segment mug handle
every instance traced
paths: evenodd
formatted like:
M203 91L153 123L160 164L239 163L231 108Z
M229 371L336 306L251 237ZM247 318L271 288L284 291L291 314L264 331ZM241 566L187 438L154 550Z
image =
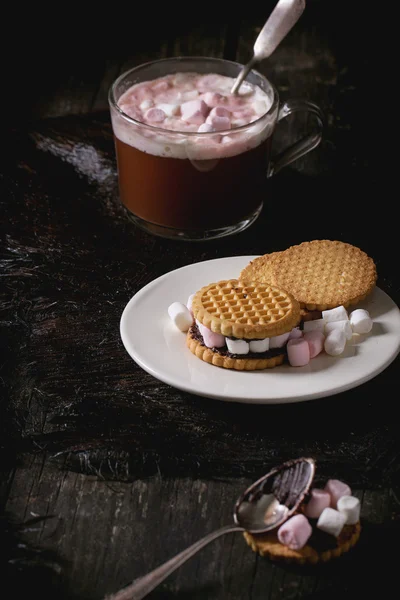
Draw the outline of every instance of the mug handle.
M270 177L278 172L284 167L316 148L322 140L322 132L324 125L324 115L320 108L315 104L307 100L293 99L285 102L280 108L278 113L277 124L283 119L296 112L307 112L315 117L316 125L316 129L314 133L308 134L281 152L270 161L267 176Z

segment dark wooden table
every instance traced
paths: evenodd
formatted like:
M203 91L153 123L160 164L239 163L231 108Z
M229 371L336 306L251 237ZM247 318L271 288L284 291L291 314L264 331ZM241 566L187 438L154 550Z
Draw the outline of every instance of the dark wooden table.
M193 18L180 7L181 20L172 17L170 9L126 8L126 17L107 15L60 14L49 23L38 16L23 23L28 61L20 71L11 70L2 134L3 156L0 172L1 238L0 483L1 598L29 598L33 592L43 598L99 600L149 571L207 533L231 521L233 502L246 485L285 459L303 455L315 456L320 478L336 477L347 481L362 502L363 533L358 544L347 557L316 570L284 569L254 555L239 534L228 535L210 545L162 584L149 598L268 599L363 597L367 592L383 597L396 582L400 510L397 359L382 374L362 386L333 397L291 405L252 406L214 401L175 390L144 372L128 357L119 337L119 320L126 303L138 289L166 272L194 262L223 256L265 254L311 238L339 239L360 246L376 260L379 286L399 305L400 287L396 226L375 167L376 123L371 122L368 99L371 58L357 52L368 30L360 14L350 14L344 2L310 0L301 21L261 69L277 86L282 98L301 97L316 101L327 115L323 142L316 151L275 176L271 181L272 198L253 227L235 237L207 243L179 243L151 237L128 222L118 202L115 162L106 95L112 80L125 69L149 59L175 55L207 55L247 61L256 35L275 3L269 1L244 18L234 17L229 10L202 6L202 18ZM276 133L277 148L291 136L292 124ZM151 24L152 38L145 36Z

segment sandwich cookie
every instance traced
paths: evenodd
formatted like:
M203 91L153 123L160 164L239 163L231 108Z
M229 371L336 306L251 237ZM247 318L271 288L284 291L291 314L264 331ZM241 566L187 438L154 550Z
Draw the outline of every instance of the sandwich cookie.
M198 291L192 298L191 309L195 321L187 333L187 345L191 352L205 362L224 368L240 370L254 370L270 368L282 364L286 356L286 347L290 334L301 320L299 303L289 294L279 287L259 282L243 282L233 279L209 284Z

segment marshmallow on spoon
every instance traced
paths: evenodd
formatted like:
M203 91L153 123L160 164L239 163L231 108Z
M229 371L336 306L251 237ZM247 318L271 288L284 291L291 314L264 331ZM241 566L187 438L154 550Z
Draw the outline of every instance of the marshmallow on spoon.
M363 309L356 309L351 312L350 317L350 324L354 333L361 334L365 334L370 332L373 326L373 322L370 316L368 311Z
M305 506L304 512L307 517L317 519L315 518L319 518L322 512L325 508L330 507L331 498L329 493L324 490L315 488L311 490L311 496L309 502Z
M348 320L348 314L346 310L343 306L340 306L333 309L322 311L322 318L327 322L339 321L344 320Z
M325 485L324 490L330 494L331 498L331 502L330 506L333 508L337 508L337 503L339 499L343 496L351 496L351 490L349 486L345 483L339 480L335 479L329 479Z
M340 355L343 351L345 347L346 343L346 337L343 331L339 330L340 329L335 329L328 334L325 339L324 346L325 352L332 356L336 356Z
M317 527L323 531L336 537L338 537L341 532L346 521L346 517L341 513L333 508L327 507L322 512L317 522Z
M192 315L187 307L183 304L179 302L173 302L168 308L168 312L169 316L175 325L179 330L186 333L193 323L193 319Z
M359 499L353 496L349 496L345 495L340 498L337 503L337 507L338 511L342 513L346 518L346 524L351 525L355 524L359 521L360 515L360 503Z
M320 330L315 330L304 333L304 338L307 342L309 346L310 354L310 358L313 358L320 354L324 348L325 336Z
M335 330L336 329L341 331L345 334L346 340L350 340L352 338L353 332L350 321L348 320L337 321L327 322L325 326L325 331L326 335Z
M312 528L306 517L301 514L297 514L286 521L278 530L277 535L280 543L288 547L293 550L299 550L305 546L312 533Z

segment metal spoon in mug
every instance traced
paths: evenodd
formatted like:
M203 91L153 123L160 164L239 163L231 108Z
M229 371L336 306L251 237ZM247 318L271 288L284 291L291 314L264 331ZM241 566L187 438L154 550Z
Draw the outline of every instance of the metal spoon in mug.
M242 69L235 81L231 91L232 94L237 94L238 90L252 68L258 63L270 56L299 19L305 8L305 0L279 0L273 11L269 17L257 38L254 45L252 58Z
M269 472L250 486L239 498L236 502L233 515L234 523L221 528L209 534L195 543L191 546L157 568L111 596L107 596L106 600L140 600L146 596L168 576L210 542L227 533L234 532L265 533L277 527L285 521L298 509L311 487L315 472L315 461L310 458L299 458L286 462Z

